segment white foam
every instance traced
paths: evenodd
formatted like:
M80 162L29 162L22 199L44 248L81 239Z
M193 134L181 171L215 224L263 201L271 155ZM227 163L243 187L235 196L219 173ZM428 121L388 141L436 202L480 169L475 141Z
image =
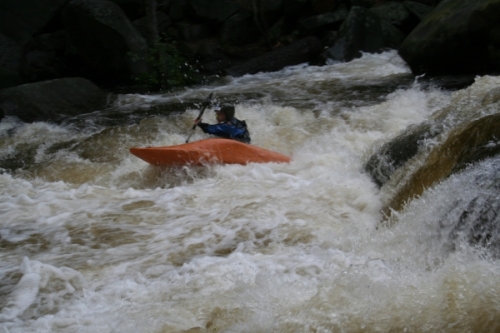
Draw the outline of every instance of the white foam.
M248 121L254 144L293 156L290 164L250 164L171 169L154 168L127 153L128 144L163 145L182 143L198 110L189 110L183 114L145 119L140 124L100 133L101 142L118 142L124 147L108 161L83 159L74 151L61 153L50 167L53 179L42 175L0 174L1 239L8 245L0 263L3 276L10 277L12 293L1 314L8 332L137 332L182 331L196 328L232 332L257 331L360 331L363 325L382 331L403 331L425 326L434 331L446 331L450 316L465 327L483 308L495 314L500 288L497 263L481 260L468 250L445 256L433 242L425 214L433 198L408 212L397 227L375 229L380 218L381 199L379 191L363 170L363 162L374 148L386 142L410 125L427 119L434 111L449 103L453 96L438 90L422 90L417 84L396 90L369 103L347 103L333 91L338 84L356 85L410 73L394 52L366 56L351 63L320 67L295 66L282 71L227 79L228 83L156 96L124 96L120 103L125 106L143 103L151 106L172 98L201 98L214 89L219 96L253 93L261 97L237 103L237 117ZM30 143L29 133L57 142L57 138L81 140L82 136L67 129L38 125L20 130L20 141ZM275 100L281 94L289 99L303 97L314 102L294 105ZM72 179L85 172L98 174L80 183ZM31 258L23 260L23 278L17 279L20 254ZM449 308L450 297L463 313ZM45 149L39 149L39 162L44 160ZM198 129L192 140L205 137ZM66 173L68 169L81 167L80 172ZM206 121L212 121L212 113L206 113ZM491 84L485 77L478 84Z

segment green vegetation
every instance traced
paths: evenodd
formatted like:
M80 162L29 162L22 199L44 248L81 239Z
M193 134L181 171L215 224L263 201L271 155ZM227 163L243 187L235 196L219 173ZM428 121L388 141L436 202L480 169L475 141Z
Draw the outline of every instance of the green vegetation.
M191 85L199 82L200 78L198 74L172 43L157 40L149 50L148 55L146 60L148 65L148 73L132 78L141 85L147 85L149 90L154 91L161 91L183 86ZM138 56L133 56L133 60L138 60Z

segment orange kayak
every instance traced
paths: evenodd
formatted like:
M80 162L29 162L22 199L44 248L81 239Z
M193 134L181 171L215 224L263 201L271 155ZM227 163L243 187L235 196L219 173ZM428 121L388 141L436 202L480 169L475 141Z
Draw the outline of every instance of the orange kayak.
M190 143L172 146L136 148L130 148L130 152L134 155L153 165L163 165L167 166L176 165L230 164L240 164L244 165L249 163L290 162L290 158L282 154L233 140L220 138L211 138Z

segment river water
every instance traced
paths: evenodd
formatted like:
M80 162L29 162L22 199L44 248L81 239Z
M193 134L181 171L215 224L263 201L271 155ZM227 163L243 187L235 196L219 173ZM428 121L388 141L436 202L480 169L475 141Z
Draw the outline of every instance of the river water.
M456 176L429 190L398 214L396 224L383 225L381 211L388 191L379 189L362 167L374 152L409 126L427 120L435 112L455 102L457 92L419 84L394 51L366 56L348 63L336 63L321 67L300 65L274 73L263 73L236 78L224 78L201 87L160 95L121 94L112 108L69 119L61 124L37 123L25 124L11 117L0 122L0 152L2 172L0 177L0 332L413 332L494 332L500 329L500 263L466 242L457 241L452 248L442 234L446 218L443 213L463 186L490 167L489 163ZM173 168L152 167L128 153L128 147L181 144L190 133L193 120L198 114L199 103L212 91L220 102L236 102L236 116L248 122L253 144L291 156L290 164L260 164ZM494 88L499 81L478 78L474 86ZM198 128L190 141L207 137ZM215 121L212 110L206 110L204 121Z

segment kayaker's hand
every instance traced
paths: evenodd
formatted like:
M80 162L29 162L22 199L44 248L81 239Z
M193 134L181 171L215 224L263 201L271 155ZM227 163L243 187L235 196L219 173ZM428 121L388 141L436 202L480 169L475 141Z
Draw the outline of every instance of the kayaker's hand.
M198 125L201 120L197 118L194 120L194 124L197 125Z

